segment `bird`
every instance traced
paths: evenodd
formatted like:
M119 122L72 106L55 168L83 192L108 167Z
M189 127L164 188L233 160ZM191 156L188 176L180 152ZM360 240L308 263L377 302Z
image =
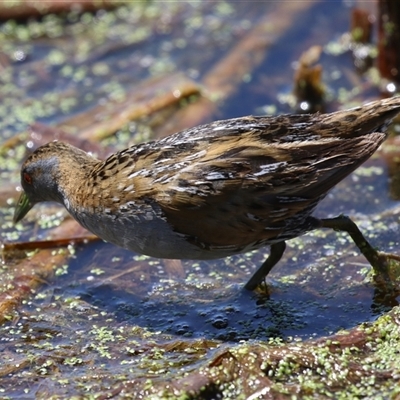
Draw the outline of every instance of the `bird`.
M269 256L245 285L245 289L254 290L260 285L285 252L285 242L315 229L330 228L348 232L362 252L376 271L385 271L386 265L380 254L371 246L351 219L342 215L335 218L319 219L312 215L317 205L333 187L368 159L387 137L387 127L400 111L400 96L375 101L353 108L325 114L288 114L272 116L248 116L218 121L188 129L161 139L135 145L111 155L103 161L67 143L53 141L39 147L26 159L21 168L21 180L22 192L16 206L13 219L15 223L21 220L35 204L45 201L59 202L82 226L106 241L135 252L157 258L207 260L221 258L270 246Z

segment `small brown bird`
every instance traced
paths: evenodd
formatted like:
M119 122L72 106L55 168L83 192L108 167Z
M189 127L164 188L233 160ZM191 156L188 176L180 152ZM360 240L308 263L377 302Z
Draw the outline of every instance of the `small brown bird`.
M251 291L261 282L281 257L285 249L285 241L317 228L327 227L349 232L360 249L377 271L386 269L380 255L370 246L356 226L347 216L323 220L312 217L312 212L329 190L369 158L386 138L385 131L392 118L400 112L400 96L370 103L353 109L327 114L248 117L219 121L186 130L161 140L140 144L118 152L101 161L73 146L56 141L47 144L34 151L24 163L21 170L21 182L24 190L16 207L14 221L20 221L37 202L54 201L62 204L79 223L104 240L139 253L161 258L186 259L215 259L253 250L267 245L271 246L271 254L245 286Z

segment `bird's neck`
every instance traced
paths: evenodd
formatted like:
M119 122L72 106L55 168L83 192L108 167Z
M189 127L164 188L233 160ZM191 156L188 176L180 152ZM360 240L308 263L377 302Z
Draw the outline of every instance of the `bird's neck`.
M91 191L92 182L91 177L92 171L102 162L88 155L84 160L82 158L65 160L66 165L60 165L59 187L61 198L61 202L70 212L78 206L86 203L88 195Z

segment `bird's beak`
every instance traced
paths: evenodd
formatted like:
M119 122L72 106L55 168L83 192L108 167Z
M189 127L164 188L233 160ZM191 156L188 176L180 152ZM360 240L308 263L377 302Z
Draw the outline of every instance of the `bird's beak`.
M15 209L13 219L14 223L16 223L22 219L29 211L33 206L34 204L33 205L24 191L21 194Z

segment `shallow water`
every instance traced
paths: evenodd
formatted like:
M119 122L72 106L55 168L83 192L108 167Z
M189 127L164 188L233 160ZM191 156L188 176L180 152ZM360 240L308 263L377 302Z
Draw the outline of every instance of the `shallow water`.
M20 397L24 393L71 395L82 392L87 380L93 383L92 394L105 390L98 378L102 373L113 386L112 371L138 379L174 377L185 371L196 370L202 357L208 360L215 356L215 349L250 339L258 341L304 339L322 337L374 320L398 304L396 298L385 301L377 299L368 264L345 234L328 231L316 231L288 242L287 252L267 280L267 289L248 294L242 287L268 253L268 249L220 260L174 262L143 257L99 241L72 246L53 269L39 276L35 291L24 297L23 304L10 311L10 322L3 325L1 342L7 363L20 365L7 374L3 371L5 392ZM214 102L197 113L196 108L188 119L193 124L268 111L289 112L291 107L285 102L292 90L293 65L303 51L315 44L324 46L321 60L324 70L324 81L333 100L327 107L332 111L343 96L355 103L378 97L378 91L367 78L354 73L351 54L332 55L332 45L340 46L340 36L348 30L350 6L340 2L302 2L302 8L290 15L290 4L284 12L276 2L208 2L204 3L169 3L121 8L114 12L100 12L96 15L72 13L66 25L62 17L46 17L38 29L31 20L27 26L48 33L26 38L25 23L15 26L8 20L0 26L1 38L9 64L3 76L4 83L0 89L0 137L3 144L0 167L2 240L6 242L40 240L66 217L62 210L46 204L35 208L17 229L11 223L19 166L24 156L24 142L41 143L37 136L26 136L11 147L8 141L35 121L61 126L78 139L84 134L70 118L88 110L83 127L96 123L102 116L89 114L93 105L123 102L127 91L151 76L180 72L211 92ZM345 213L351 215L374 245L383 250L399 252L398 229L399 200L392 199L385 152L381 152L337 186L318 207L316 216L327 217ZM167 110L121 127L116 136L103 140L100 145L110 150L182 127L173 117L178 107L173 103ZM243 70L226 60L260 20L271 22L271 33L266 34L264 42L257 55L261 59L245 64L249 54L243 53ZM25 274L17 269L23 253L3 255L3 293ZM165 350L164 344L182 340L189 340L182 348ZM150 347L152 360L159 359L161 364L153 364L141 357ZM226 61L226 76L216 74L215 66ZM288 20L284 28L275 27L277 17ZM13 59L17 50L26 54L21 62ZM76 379L78 383L66 387L62 380ZM8 276L14 265L19 279ZM210 345L197 346L198 340L210 341ZM196 96L189 103L188 109L199 100ZM130 363L129 371L122 368ZM34 376L38 383L30 383Z

